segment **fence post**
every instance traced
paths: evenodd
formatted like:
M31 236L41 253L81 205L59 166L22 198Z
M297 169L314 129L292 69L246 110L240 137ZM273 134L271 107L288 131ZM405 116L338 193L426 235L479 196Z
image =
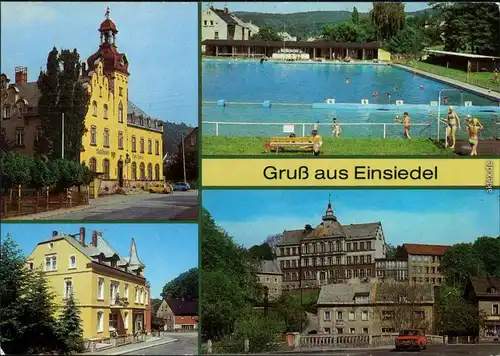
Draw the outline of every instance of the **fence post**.
M208 340L207 345L207 354L212 354L212 341L210 340Z
M383 138L386 139L387 130L386 129L386 125L384 122L383 127Z
M69 204L69 207L72 207L72 193L71 188L67 188L67 196Z
M46 211L50 210L49 209L49 186L46 186Z
M22 191L22 187L20 183L18 186L18 214L20 214L21 210L21 201Z
M217 122L214 124L216 125L215 129L216 133L216 136L220 135L219 134L219 123Z
M249 340L247 337L244 341L244 352L247 353L249 352Z
M302 136L305 137L306 136L305 133L305 124L302 124Z

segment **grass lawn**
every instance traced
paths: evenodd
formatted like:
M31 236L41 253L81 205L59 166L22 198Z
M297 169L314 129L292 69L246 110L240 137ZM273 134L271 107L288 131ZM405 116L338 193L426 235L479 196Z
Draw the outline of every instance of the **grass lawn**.
M399 139L353 138L341 138L323 137L323 142L321 155L353 156L358 155L371 155L375 156L386 155L397 155L420 156L424 155L447 156L451 156L455 154L450 150L445 150L438 147L430 139L413 139L409 140ZM289 152L276 154L275 152L264 153L264 145L269 138L263 137L246 137L224 136L202 136L202 155L261 155L271 157L275 157L285 155L313 155L309 152Z
M500 92L500 80L498 84L494 82L494 76L492 72L488 72L470 73L470 77L467 81L467 75L466 71L443 67L423 62L417 61L412 61L406 64L414 68L428 72L434 74L453 79L474 85L484 88L489 89Z

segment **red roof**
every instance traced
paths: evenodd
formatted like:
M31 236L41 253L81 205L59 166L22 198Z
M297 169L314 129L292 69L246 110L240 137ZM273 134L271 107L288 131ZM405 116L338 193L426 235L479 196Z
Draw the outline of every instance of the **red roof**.
M106 31L110 30L115 33L119 32L118 31L113 21L108 18L101 23L101 24L99 28L99 31Z
M414 244L403 244L403 246L406 250L408 254L413 255L439 255L441 256L445 254L445 252L452 246L438 245L434 245Z

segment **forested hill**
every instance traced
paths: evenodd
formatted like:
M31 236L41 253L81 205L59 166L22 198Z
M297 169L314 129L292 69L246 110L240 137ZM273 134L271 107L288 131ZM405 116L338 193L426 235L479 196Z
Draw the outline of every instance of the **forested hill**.
M163 122L164 133L163 138L163 148L164 154L168 152L169 153L178 153L178 145L180 144L182 135L186 136L186 135L194 128L183 123L178 124L166 121L168 122Z
M321 34L322 29L324 25L347 21L351 21L352 11L311 11L309 12L303 12L282 14L276 13L240 12L234 12L232 13L245 22L250 22L262 28L269 27L281 32L285 27L285 31L294 36L298 36L301 39L306 39L307 37ZM433 10L431 8L414 12L407 12L407 16L412 16ZM367 13L359 13L360 19L366 18L370 15Z

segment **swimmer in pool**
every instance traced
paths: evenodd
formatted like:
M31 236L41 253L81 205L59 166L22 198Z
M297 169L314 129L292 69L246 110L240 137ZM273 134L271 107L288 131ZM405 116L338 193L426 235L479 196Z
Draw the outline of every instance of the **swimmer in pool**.
M447 137L451 137L452 141L452 145L450 146L451 150L455 148L456 138L456 134L457 128L461 130L461 124L460 119L458 115L455 111L452 105L451 107L450 105L446 121L448 125L446 129L446 135ZM446 140L445 148L446 147L448 147L448 140Z
M335 117L333 120L333 132L332 132L335 137L339 137L341 132L340 124L338 120Z
M444 104L447 104L448 103L448 99L445 95L444 100Z
M346 84L350 84L350 79L348 78L346 78L345 82Z
M376 91L374 92L373 93L373 97L377 97L378 96L378 92Z
M420 89L423 90L424 88L424 86L422 85L420 85Z
M485 128L481 125L481 124L477 118L472 118L469 114L466 119L467 131L469 135L469 143L471 146L471 156L477 155L477 151L479 140L479 132Z

